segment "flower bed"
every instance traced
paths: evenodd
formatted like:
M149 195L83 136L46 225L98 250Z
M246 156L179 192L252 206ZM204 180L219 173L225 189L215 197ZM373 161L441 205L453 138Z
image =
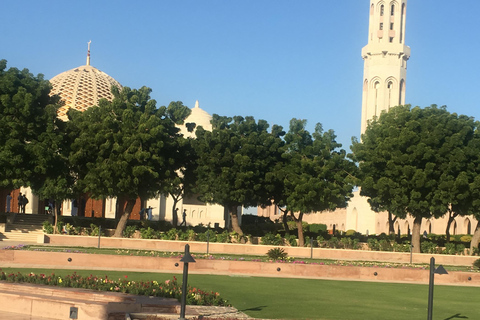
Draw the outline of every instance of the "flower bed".
M30 273L26 274L18 273L7 273L0 271L0 280L9 282L22 283L28 283L48 285L64 287L89 289L93 290L118 292L139 295L181 299L181 287L175 277L162 283L155 281L130 281L126 275L124 279L113 280L106 276L103 278L91 275L87 277L83 277L75 273L63 277L57 276L53 273L49 275ZM188 286L187 298L186 303L190 305L221 306L228 306L227 301L221 298L218 292L207 292L194 287Z

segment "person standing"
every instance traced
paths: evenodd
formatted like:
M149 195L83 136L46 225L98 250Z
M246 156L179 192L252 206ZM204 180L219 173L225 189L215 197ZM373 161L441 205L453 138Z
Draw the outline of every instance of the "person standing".
M186 226L186 218L187 212L186 214L186 210L185 208L182 214L182 218L183 220L181 224L180 225L180 226L184 225L182 226Z
M6 197L6 212L9 213L11 208L11 204L12 198L10 193L8 193Z
M153 209L150 205L147 209L147 212L148 220L150 220L151 222L152 218L152 209Z
M23 196L21 192L20 192L17 198L18 206L18 213L21 213L23 200Z
M25 193L22 198L22 210L21 210L23 214L25 214L25 210L26 206L27 205L29 201L26 196Z

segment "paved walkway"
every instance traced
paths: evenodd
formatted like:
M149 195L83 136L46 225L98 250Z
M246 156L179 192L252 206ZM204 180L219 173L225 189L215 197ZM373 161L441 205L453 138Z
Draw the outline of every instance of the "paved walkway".
M0 317L0 319L17 320L56 320L56 319L40 317L33 316L21 314L6 312L1 312Z

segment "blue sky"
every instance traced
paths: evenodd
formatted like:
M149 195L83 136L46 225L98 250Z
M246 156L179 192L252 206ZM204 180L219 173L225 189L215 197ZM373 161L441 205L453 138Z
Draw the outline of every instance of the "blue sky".
M172 101L181 101L190 108L198 98L201 108L212 114L250 116L287 127L291 118L307 119L311 130L318 121L326 129L333 129L345 149L349 150L351 136L359 137L363 67L361 48L367 44L369 0L188 0L114 1L2 0L0 26L0 59L8 59L8 67L27 68L34 74L41 73L48 79L62 72L86 64L87 41L91 40L91 64L118 80L122 85L136 88L145 85L153 89L152 96L160 107ZM432 104L447 105L449 111L480 118L479 98L480 90L478 55L480 51L480 0L452 1L410 0L407 7L406 42L412 49L407 71L406 102L424 107Z

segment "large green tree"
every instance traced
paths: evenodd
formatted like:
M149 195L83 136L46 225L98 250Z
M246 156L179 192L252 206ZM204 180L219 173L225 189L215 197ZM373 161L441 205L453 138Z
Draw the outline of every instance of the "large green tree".
M212 124L212 131L207 131L200 127L196 132L195 149L198 157L196 173L198 178L196 190L206 202L219 204L225 207L229 213L233 230L239 234L243 234L238 222L238 215L237 208L241 206L247 207L270 204L272 188L275 187L268 181L267 176L276 163L281 160L281 149L283 142L280 136L281 131L278 126L273 126L271 132L268 131L269 126L267 122L263 120L256 122L253 117L246 117L236 116L232 118L213 115Z
M442 217L450 208L455 211L465 210L462 192L468 184L463 173L468 169L468 161L466 155L475 127L475 123L472 118L449 113L445 107L438 108L434 105L424 108L406 106L395 107L384 113L378 118L371 121L362 137L362 142L354 141L352 149L361 171L361 195L368 197L373 210L386 210L401 218L411 215L414 219L412 231L412 242L414 252L420 252L420 236L422 219Z
M345 207L352 195L357 167L354 163L346 158L346 153L336 141L336 136L332 130L324 132L321 125L317 123L314 134L310 134L306 129L306 120L291 119L289 130L285 136L286 147L283 156L282 168L276 174L280 179L279 184L283 187L283 191L280 195L279 204L284 206L286 212L290 212L297 225L299 242L299 246L304 246L304 239L302 225L303 215L317 211L333 210Z
M52 170L52 160L59 160L57 152L58 143L62 140L60 128L61 124L56 118L56 110L58 106L58 97L50 97L51 84L40 75L34 76L27 69L19 70L15 68L6 69L7 64L6 60L0 60L0 168L0 187L11 189L18 188L22 186L30 186L40 189L46 179L52 177L58 180L58 171Z
M181 124L188 113L187 107L177 104L172 108L163 107L157 108L155 100L150 99L151 88L143 87L137 90L124 87L120 93L117 88L112 88L114 95L113 101L101 100L98 107L92 107L82 113L73 111L69 112L71 131L78 134L71 146L70 161L78 175L77 185L82 191L90 194L94 198L116 197L120 207L126 206L119 219L114 236L121 237L129 216L138 198L145 199L151 198L161 193L167 193L170 183L178 173L181 155L178 148L179 130L174 124Z

